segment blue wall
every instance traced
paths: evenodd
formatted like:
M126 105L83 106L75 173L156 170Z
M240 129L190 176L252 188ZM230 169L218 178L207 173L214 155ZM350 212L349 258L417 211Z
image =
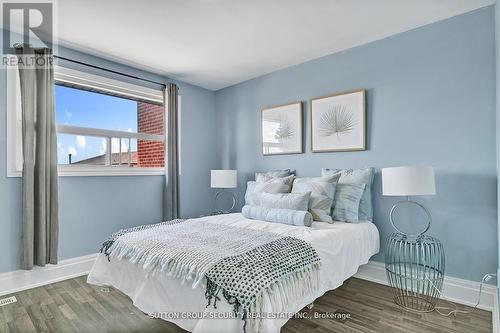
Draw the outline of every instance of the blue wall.
M60 260L97 252L102 241L111 233L121 228L161 221L162 211L163 176L123 176L119 177L59 177L60 219ZM214 152L216 143L215 130L214 92L177 81L182 99L182 148L182 174L180 178L181 204L182 217L197 216L211 211L211 191L209 187L209 170L217 167L218 163ZM0 272L14 270L20 268L21 208L21 178L6 178L6 90L6 73L3 68L0 72L0 240ZM164 82L166 78L60 47L59 54L67 57L154 80Z
M476 11L269 74L216 92L217 128L217 153L223 167L239 169L239 197L243 198L245 181L250 179L254 171L281 168L296 168L299 176L318 176L322 167L343 168L373 166L379 169L388 166L429 164L435 167L438 196L416 198L429 208L435 220L429 233L441 239L446 249L446 274L472 280L479 280L484 273L497 271L497 218L496 149L494 29L494 8L488 7ZM260 109L265 106L275 105L358 88L367 88L367 134L368 150L362 152L310 153L310 117L306 111L305 124L306 154L263 157L260 150ZM392 231L386 214L397 198L381 197L380 174L377 174L373 187L374 195L375 222L381 234L382 251L374 260L382 261L383 245L388 234Z

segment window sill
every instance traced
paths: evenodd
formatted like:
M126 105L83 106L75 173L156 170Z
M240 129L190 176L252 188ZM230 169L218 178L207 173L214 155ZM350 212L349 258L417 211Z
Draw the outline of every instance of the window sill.
M160 167L152 168L134 168L115 166L104 166L100 167L92 166L65 166L58 166L58 176L62 177L73 176L146 176L165 175L164 168ZM7 177L22 177L22 171L8 171Z

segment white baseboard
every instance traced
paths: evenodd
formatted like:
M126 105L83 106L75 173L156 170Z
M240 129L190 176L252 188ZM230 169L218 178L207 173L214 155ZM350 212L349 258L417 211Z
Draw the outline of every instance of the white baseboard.
M476 306L480 283L476 282L447 276L445 275L442 293L443 298L453 302L469 306ZM384 263L371 261L369 263L360 267L355 277L385 285L388 285ZM485 310L492 311L494 316L496 311L498 314L498 306L494 303L498 301L496 286L484 284L482 290L481 300L478 307Z
M500 317L499 298L499 294L500 290L497 290L497 294L495 295L494 302L494 306L492 314L493 328L493 333L500 333ZM499 284L498 280L500 277L500 268L498 269L497 270L497 287Z
M500 325L499 310L500 310L498 306L498 293L496 293L496 295L494 297L494 303L492 315L493 329L493 333L500 333Z
M97 255L96 253L84 256L63 260L62 260L56 265L48 265L44 267L35 267L31 270L18 270L4 273L0 273L0 296L9 294L49 284L76 277L88 274L90 271Z

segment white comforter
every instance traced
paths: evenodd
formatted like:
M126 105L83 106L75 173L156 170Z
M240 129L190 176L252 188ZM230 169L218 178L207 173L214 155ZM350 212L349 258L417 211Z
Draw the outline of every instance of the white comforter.
M205 290L203 285L192 289L190 284L182 284L175 278L160 275L150 276L141 268L124 260L112 260L110 263L104 255L99 255L88 277L88 282L92 284L115 287L129 296L132 300L134 305L143 311L174 323L190 332L242 332L242 320L238 318L227 318L232 312L232 307L223 299L218 302L217 309L206 308ZM311 227L300 227L247 219L238 213L199 218L210 222L268 231L302 239L308 242L315 248L322 262L320 274L320 287L314 295L304 299L298 299L287 306L287 312L296 313L329 290L337 288L348 278L356 273L360 265L366 264L372 255L379 251L379 235L376 226L369 222L356 224L339 222L332 224L314 221ZM265 332L278 332L288 319L287 315L263 320ZM269 305L266 311L273 317L273 310Z

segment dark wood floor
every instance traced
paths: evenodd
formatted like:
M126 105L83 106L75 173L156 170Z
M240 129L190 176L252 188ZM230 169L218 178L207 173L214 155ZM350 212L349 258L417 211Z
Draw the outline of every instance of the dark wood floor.
M151 319L133 306L129 298L117 290L108 290L86 284L86 276L69 280L13 294L18 299L17 303L0 307L0 332L90 332L94 333L109 332L186 332L173 324L157 319ZM392 302L391 291L388 287L358 279L352 278L341 287L328 293L316 301L312 310L304 309L311 315L318 313L347 313L351 316L348 320L334 319L306 319L292 318L282 329L282 333L309 332L381 332L385 333L396 332L460 332L477 333L492 332L491 313L460 306L458 308L470 310L470 314L460 314L456 317L446 318L434 313L421 315L404 311Z

